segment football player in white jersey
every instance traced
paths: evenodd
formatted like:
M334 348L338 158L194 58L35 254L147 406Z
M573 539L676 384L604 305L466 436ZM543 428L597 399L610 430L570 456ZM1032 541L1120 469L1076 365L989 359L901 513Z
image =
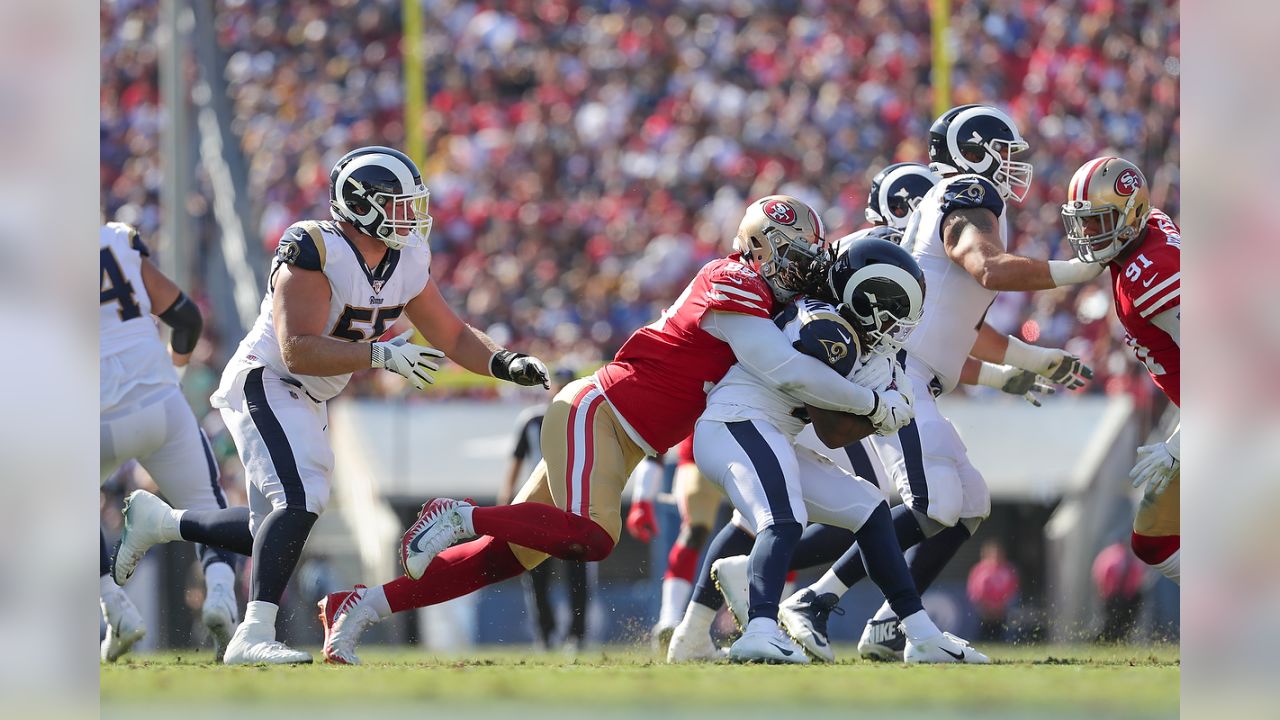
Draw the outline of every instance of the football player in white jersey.
M173 505L195 511L227 508L219 482L219 471L206 438L181 391L175 366L186 366L204 325L199 308L149 260L150 252L133 227L111 221L100 228L100 481L104 481L127 461L137 460ZM214 640L219 658L232 633L238 616L234 587L235 554L203 545L199 549L206 581L206 595L201 618ZM114 662L146 633L138 612L113 579L104 535L100 540L100 588L102 608L108 627L101 653L103 661ZM153 315L173 328L168 348L161 339Z
M826 456L795 444L795 437L812 414L827 447L842 447L857 429L840 425L841 415L812 409L780 388L775 388L737 365L710 391L707 408L695 428L694 451L700 470L725 489L744 521L757 534L750 558L749 605L744 632L729 652L733 660L802 663L809 661L803 650L779 630L776 613L791 553L808 520L849 528L862 544L872 576L904 620L908 638L907 662L987 662L987 658L959 639L941 632L925 614L898 545L888 506L878 488L840 468ZM889 241L873 239L851 244L829 271L841 308L813 298L799 298L775 319L795 347L820 359L857 382L864 361L884 359L920 319L925 295L922 272L910 255ZM667 658L673 662L716 656L707 634L714 611L694 602L673 637ZM875 431L890 435L910 419L907 414L897 424L876 426ZM814 657L831 661L831 655L818 653ZM902 395L911 396L904 380Z
M1006 200L1022 201L1030 187L1032 165L1012 159L1029 148L1013 121L1002 110L986 105L965 105L948 110L932 124L929 137L930 168L942 178L927 194L909 218L903 241L925 273L928 289L924 318L899 357L915 388L915 420L896 435L871 439L905 503L895 510L895 524L918 590L923 593L990 511L990 498L982 475L971 463L953 424L939 413L934 399L960 383L985 384L1020 394L1045 390L1037 376L1072 389L1080 387L1093 375L1087 366L1064 350L1038 347L1001 334L984 324L985 314L998 292L1043 290L1092 280L1100 270L1074 258L1064 261L1035 259L1008 253ZM858 648L865 657L901 660L905 644L896 614L886 605L868 622ZM832 608L850 585L865 576L859 550L855 545L818 582L797 594L813 593L816 609ZM803 625L806 617L789 615L788 619Z
M438 360L447 356L470 371L525 385L548 385L547 367L535 358L501 348L485 334L462 321L446 303L430 276L428 192L413 161L398 150L373 145L352 151L338 160L330 175L331 222L303 221L289 227L279 243L259 317L231 359L211 400L228 425L246 469L249 517L190 516L139 490L125 504L126 529L114 567L117 582L127 580L143 553L153 544L181 539L198 540L254 556L252 597L225 653L225 663L310 663L311 656L275 640L275 622L279 601L312 527L327 505L333 456L327 435L327 401L343 390L352 372L368 367L383 368L404 376L419 390L432 383ZM404 314L434 347L411 344L412 329L388 341L378 340Z

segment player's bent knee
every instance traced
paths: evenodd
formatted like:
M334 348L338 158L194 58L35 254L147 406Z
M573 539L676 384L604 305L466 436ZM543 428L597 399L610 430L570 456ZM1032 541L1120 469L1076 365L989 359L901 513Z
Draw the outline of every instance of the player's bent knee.
M1135 555L1146 564L1155 566L1163 562L1180 549L1180 535L1158 536L1151 536L1135 533L1131 534L1131 547Z
M574 515L570 521L573 525L573 537L562 555L567 559L586 562L593 562L603 560L610 555L615 545L616 541L605 528L591 520Z

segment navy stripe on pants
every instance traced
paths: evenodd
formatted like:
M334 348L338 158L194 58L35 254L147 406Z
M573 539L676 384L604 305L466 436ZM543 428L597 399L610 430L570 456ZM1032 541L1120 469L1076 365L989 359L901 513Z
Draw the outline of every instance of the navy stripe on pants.
M758 479L764 491L774 522L795 521L786 488L785 477L777 458L770 446L751 421L726 422L726 427L746 453L757 474Z
M912 499L911 507L919 512L927 514L929 503L928 487L924 467L922 449L918 428L914 418L909 424L898 431L897 435L901 446ZM906 349L899 351L898 362L905 368L907 360ZM929 392L927 387L924 392Z
M218 504L219 508L225 509L227 505L219 480L220 478L220 472L213 453L208 439L203 430L197 430L200 434L202 445L204 452L209 473L209 480L214 497Z
M844 450L850 461L854 474L874 485L878 485L877 477L871 460L866 449L860 441L845 446Z
M269 454L277 476L280 480L285 493L287 507L306 509L306 499L305 492L291 447L282 427L267 402L263 378L264 367L256 367L248 373L245 385L245 395L250 416L268 449Z

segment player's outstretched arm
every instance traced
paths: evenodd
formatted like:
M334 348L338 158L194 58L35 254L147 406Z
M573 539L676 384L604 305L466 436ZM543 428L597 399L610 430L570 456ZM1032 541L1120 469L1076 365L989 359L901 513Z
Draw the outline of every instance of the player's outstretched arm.
M730 345L738 362L752 374L813 407L865 415L871 414L878 404L878 397L874 391L850 382L821 361L796 351L772 322L766 318L728 312L707 312L703 319L701 328Z
M482 331L464 322L445 301L433 279L428 281L422 292L406 305L405 312L413 323L428 341L452 360L473 373L492 376L522 385L542 385L549 388L549 375L544 363L534 357L502 348Z
M157 316L173 329L170 341L173 364L178 367L184 367L188 362L203 329L203 317L197 305L187 297L178 286L147 258L143 256L141 266L142 280L153 309L164 308Z
M1043 290L1090 281L1102 271L1102 265L1083 263L1076 259L1065 261L1045 261L1007 253L1000 239L997 214L984 207L955 209L943 219L942 232L944 246L949 257L963 268L985 289L999 291L1030 291Z

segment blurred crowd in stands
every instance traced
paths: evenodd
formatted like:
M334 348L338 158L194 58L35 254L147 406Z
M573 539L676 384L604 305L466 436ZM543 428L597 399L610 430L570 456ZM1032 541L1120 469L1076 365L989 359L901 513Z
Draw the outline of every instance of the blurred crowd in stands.
M560 364L589 369L610 356L631 331L656 317L704 261L725 252L748 199L775 192L792 193L820 209L833 239L860 227L869 179L888 162L925 160L927 130L934 117L928 0L793 1L707 0L488 1L424 0L427 151L421 163L431 195L433 275L458 312L502 341ZM1146 171L1155 206L1179 217L1179 38L1177 4L1172 0L953 0L949 44L953 57L952 103L991 102L1008 109L1031 144L1035 175L1031 195L1011 212L1011 245L1016 252L1048 258L1068 255L1058 211L1069 179L1080 163L1104 153L1122 154ZM269 254L286 226L300 218L327 218L327 171L343 152L364 144L404 145L400 0L216 0L216 27L247 165L257 239ZM133 223L161 249L159 128L165 118L159 103L156 36L159 3L149 0L104 0L102 12L101 187L106 217ZM1149 403L1152 386L1124 346L1106 283L1036 294L1003 293L988 317L1000 329L1081 354L1098 372L1090 392L1132 392ZM218 240L204 183L186 204L201 237L189 239L204 253ZM211 382L237 338L210 338L203 352ZM365 377L357 385L363 393L400 392L400 383Z

